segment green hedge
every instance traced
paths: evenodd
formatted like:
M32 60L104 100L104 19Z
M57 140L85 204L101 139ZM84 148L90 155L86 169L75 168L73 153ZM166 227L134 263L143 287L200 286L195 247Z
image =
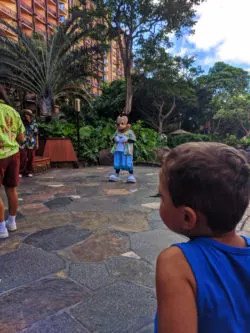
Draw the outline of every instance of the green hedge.
M173 148L179 145L189 142L206 142L219 141L217 140L219 139L214 136L199 134L173 134L168 136L168 144L170 148Z

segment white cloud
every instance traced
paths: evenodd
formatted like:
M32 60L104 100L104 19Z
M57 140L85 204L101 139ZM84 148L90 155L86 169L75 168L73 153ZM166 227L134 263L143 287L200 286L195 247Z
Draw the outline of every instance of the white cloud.
M208 0L197 7L199 19L195 27L195 34L187 37L188 41L193 43L198 50L208 52L208 58L203 60L209 64L216 61L229 61L235 63L241 63L250 64L250 22L249 18L250 8L250 0Z
M181 57L187 56L190 52L190 50L189 49L185 47L181 47L179 51L175 53L177 54L174 55L177 55Z

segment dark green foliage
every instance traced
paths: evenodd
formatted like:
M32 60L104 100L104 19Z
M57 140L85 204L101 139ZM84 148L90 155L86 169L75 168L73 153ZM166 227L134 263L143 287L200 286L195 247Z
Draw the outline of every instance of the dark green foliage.
M75 125L67 122L59 121L54 120L48 124L39 123L39 128L40 136L46 139L49 138L62 138L67 137L72 138L72 136L76 135L76 129Z
M174 134L168 136L168 144L170 148L173 148L179 145L189 142L206 142L217 141L216 138L208 135L196 134L178 134L174 135Z
M226 138L224 142L226 144L230 146L236 147L240 145L241 143L241 141L234 135L227 134Z
M109 118L116 119L116 118L122 111L125 105L125 96L126 84L124 80L117 80L103 86L103 91L102 96L97 97L93 102L92 107L92 112L94 109L96 113L98 118Z
M240 140L240 143L243 147L244 148L246 149L250 147L250 137L246 138L244 138Z
M114 143L113 139L116 128L113 120L108 119L103 121L97 121L94 126L81 124L80 133L80 157L88 164L97 164L100 150L103 149L111 149ZM163 136L161 138L154 130L143 127L142 121L139 121L131 127L135 132L137 137L137 141L135 145L135 161L145 162L154 160L154 156L153 149L158 147L167 146L167 138ZM39 124L40 132L41 136L46 139L49 138L54 138L69 137L72 141L75 151L77 148L77 133L75 125L70 123L58 121L52 121L49 125Z
M133 129L136 135L137 139L137 141L134 146L134 155L135 161L139 162L152 161L154 160L154 156L153 149L157 147L157 143L158 135L154 130L147 128L143 127L143 125L142 121L138 121L137 123L133 125Z

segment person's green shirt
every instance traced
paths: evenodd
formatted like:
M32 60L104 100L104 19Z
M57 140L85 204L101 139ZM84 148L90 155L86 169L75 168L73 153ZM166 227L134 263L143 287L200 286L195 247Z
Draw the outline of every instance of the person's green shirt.
M14 109L6 104L0 99L0 159L7 158L15 154L19 151L19 145L16 140L17 136L25 132L25 129L20 116Z

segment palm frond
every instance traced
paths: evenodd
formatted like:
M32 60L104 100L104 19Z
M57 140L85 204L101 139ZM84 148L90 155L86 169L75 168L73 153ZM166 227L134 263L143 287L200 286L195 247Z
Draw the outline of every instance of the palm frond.
M83 44L83 40L89 36L88 22L86 27L79 29L79 18L76 14L74 18L68 21L63 25L58 27L53 36L46 42L43 38L38 39L25 35L20 28L15 27L1 19L0 22L13 31L18 36L18 41L12 40L5 37L0 37L0 82L17 87L36 94L42 109L42 113L47 114L51 113L53 103L57 100L65 96L72 95L78 96L89 103L91 98L87 90L87 86L88 78L97 75L98 68L90 67L92 59L97 59L102 57L102 49L97 45L88 47Z

